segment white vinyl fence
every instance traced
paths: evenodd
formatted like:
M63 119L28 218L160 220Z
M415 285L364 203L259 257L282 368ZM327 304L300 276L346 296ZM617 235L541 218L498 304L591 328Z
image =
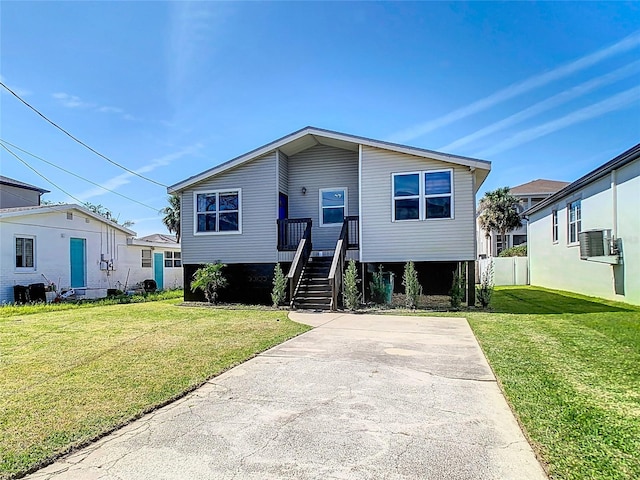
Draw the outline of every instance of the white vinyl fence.
M493 281L494 285L502 286L507 285L529 285L528 257L495 257L478 260L480 280L492 262L493 264Z

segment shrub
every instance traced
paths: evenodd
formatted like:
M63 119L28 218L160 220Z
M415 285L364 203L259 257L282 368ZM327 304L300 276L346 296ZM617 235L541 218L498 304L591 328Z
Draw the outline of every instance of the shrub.
M386 303L386 289L383 278L383 266L380 264L378 272L374 272L372 281L369 284L372 302L378 305L382 305Z
M483 308L487 308L490 304L494 288L493 281L493 262L490 262L487 269L482 273L481 278L481 283L476 289L477 294L477 298Z
M350 260L344 276L344 289L343 296L345 307L350 310L355 310L360 306L361 295L358 290L358 284L360 281L358 278L358 274L355 260Z
M407 308L414 309L417 307L417 300L419 295L421 294L422 288L418 280L418 275L413 260L405 264L402 284L405 288L405 302Z
M274 307L277 307L283 303L286 297L287 282L287 278L285 276L279 263L277 263L274 269L273 289L272 290L271 297Z
M527 245L518 245L520 246L511 247L503 250L499 253L499 257L527 257Z
M227 266L219 261L214 264L209 263L194 272L192 283L191 281L191 288L193 292L200 288L204 293L205 297L209 303L216 304L219 292L219 290L225 287L228 283L222 272L222 269Z
M461 274L457 268L454 272L453 277L452 287L450 291L450 301L451 307L455 309L459 309L462 302L465 297L465 275L463 269Z

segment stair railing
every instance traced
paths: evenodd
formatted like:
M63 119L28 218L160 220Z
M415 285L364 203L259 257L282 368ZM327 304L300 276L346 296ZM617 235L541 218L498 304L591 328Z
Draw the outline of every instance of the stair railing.
M329 282L331 286L331 300L330 309L333 311L337 309L339 302L339 295L342 290L344 268L349 237L349 220L345 219L343 223L342 229L339 237L337 243L328 277Z
M301 275L304 269L307 264L312 251L311 232L312 222L310 218L308 221L302 237L299 243L293 260L287 276L289 281L290 307L293 308Z

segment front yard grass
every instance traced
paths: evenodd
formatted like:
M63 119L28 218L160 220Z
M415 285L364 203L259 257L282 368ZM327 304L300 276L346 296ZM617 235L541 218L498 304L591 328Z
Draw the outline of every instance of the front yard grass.
M550 477L554 479L640 479L640 308L568 293L528 287L503 287L496 290L491 312L464 312L488 359L510 403L535 448L547 466Z
M83 445L200 385L208 379L264 350L310 328L288 320L286 311L228 310L209 308L178 308L179 299L123 305L97 305L41 312L26 310L13 314L7 309L0 318L0 478L10 478L27 472L76 447Z

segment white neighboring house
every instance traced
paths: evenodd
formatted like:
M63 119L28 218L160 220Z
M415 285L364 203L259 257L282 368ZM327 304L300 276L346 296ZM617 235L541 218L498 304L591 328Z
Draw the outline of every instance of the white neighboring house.
M528 244L530 279L532 285L564 290L640 305L640 143L625 152L582 177L540 203L524 212L529 217Z
M146 241L134 238L135 232L102 217L79 205L67 204L61 205L26 206L0 209L0 303L14 302L14 286L53 282L59 292L73 288L77 296L85 298L100 298L107 295L107 289L123 289L126 283L128 289L138 283L148 279L155 279L159 289L181 286L182 273L179 244L159 241Z
M528 243L527 242L527 232L526 219L523 219L522 226L519 228L507 233L504 240L498 232L492 231L488 237L485 231L481 226L478 219L477 226L477 234L478 256L481 258L487 258L493 256L497 256L504 249ZM568 185L568 182L542 179L538 179L519 185L510 189L510 193L521 201L518 207L520 215L526 210L538 204L551 195Z

